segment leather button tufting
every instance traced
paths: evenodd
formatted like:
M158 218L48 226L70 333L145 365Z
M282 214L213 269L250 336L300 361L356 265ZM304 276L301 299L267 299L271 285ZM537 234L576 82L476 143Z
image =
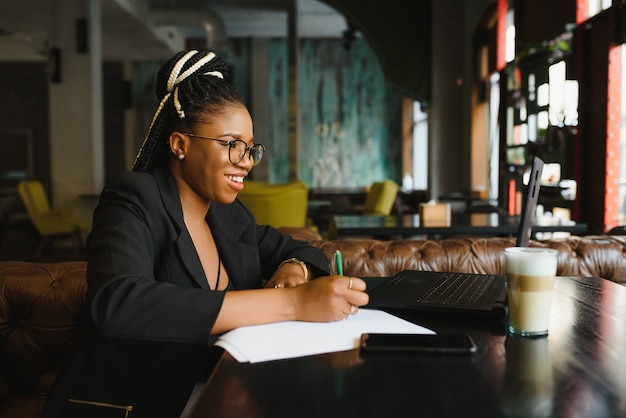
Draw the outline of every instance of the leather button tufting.
M50 286L54 288L58 288L60 285L59 281L57 280L53 280L50 282Z

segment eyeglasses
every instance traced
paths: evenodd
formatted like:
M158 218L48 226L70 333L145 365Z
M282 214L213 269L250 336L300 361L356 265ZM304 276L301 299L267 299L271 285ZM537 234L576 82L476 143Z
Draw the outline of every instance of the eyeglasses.
M265 150L265 147L261 144L254 144L249 146L242 140L229 140L231 141L199 135L191 133L183 133L187 136L215 141L224 146L228 146L229 150L229 159L232 164L237 164L241 162L245 156L246 152L248 152L254 166L258 165L262 158Z

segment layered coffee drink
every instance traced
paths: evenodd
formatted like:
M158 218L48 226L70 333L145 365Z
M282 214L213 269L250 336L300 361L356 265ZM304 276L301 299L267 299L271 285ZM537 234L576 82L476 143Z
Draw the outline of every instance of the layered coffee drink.
M557 266L557 251L552 249L519 247L505 248L505 253L509 318L509 332L525 336L540 336L548 333L552 292Z

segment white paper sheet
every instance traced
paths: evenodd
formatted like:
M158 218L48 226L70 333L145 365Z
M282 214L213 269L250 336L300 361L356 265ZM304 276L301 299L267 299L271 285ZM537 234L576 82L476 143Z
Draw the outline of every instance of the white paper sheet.
M379 310L367 309L360 309L357 314L349 316L347 320L325 323L319 323L292 321L238 328L223 335L215 344L227 350L237 361L251 363L297 357L353 349L358 347L361 334L370 332L435 334L433 331Z

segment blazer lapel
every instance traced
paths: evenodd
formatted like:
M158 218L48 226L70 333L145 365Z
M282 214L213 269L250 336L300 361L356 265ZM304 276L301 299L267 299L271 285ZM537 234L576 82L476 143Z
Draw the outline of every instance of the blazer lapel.
M174 244L178 247L179 256L183 263L184 267L191 275L199 286L209 290L209 285L193 242L184 223L181 203L178 194L178 190L173 178L167 169L157 169L154 174L161 193L161 197L165 208L170 218L175 225L178 234Z

